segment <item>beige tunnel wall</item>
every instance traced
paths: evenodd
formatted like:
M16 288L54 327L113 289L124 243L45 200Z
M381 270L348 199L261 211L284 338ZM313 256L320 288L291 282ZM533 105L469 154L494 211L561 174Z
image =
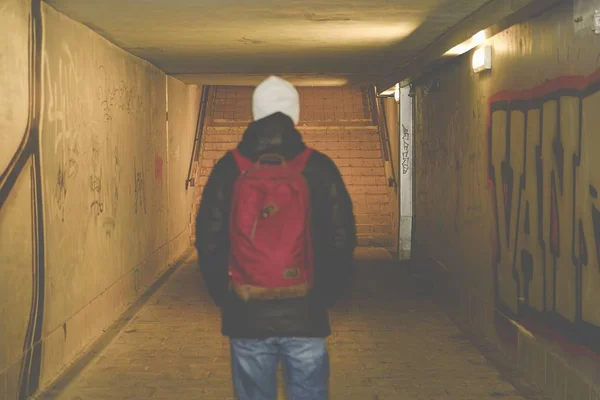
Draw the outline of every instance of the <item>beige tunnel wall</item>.
M10 0L1 3L0 12L0 183L0 300L2 323L0 327L0 398L16 398L19 388L19 378L22 365L24 346L31 344L25 338L32 333L31 311L35 304L32 293L36 275L34 221L35 200L34 155L27 149L29 134L30 89L32 84L29 78L30 65L29 48L29 24L31 5L28 1Z
M431 264L448 270L450 298L455 299L459 310L458 320L495 341L518 361L529 377L556 399L595 398L600 382L597 372L600 367L600 245L600 168L598 127L600 123L600 37L591 30L593 1L565 2L534 19L513 27L488 40L493 49L492 71L479 74L472 73L470 53L447 65L442 72L429 76L417 84L415 133L416 205L415 250L420 257L427 257ZM527 329L531 336L515 329L511 322L516 322ZM439 79L439 91L432 83ZM581 15L584 22L574 22Z
M392 219L394 226L393 232L398 236L400 221L399 196L400 192L400 167L401 163L400 150L399 115L399 109L398 104L394 98L385 98L383 101L384 106L383 111L385 114L385 120L387 127L390 143L390 160L388 168L391 171L390 176L395 180L395 187L390 188L390 203ZM398 247L398 237L394 237L395 241L394 247ZM400 252L400 247L396 249Z
M198 190L193 187L186 188L186 181L193 150L194 136L198 119L198 114L202 92L202 88L194 85L187 85L169 76L168 81L168 174L169 196L169 227L170 238L173 242L171 254L176 257L188 248L190 244L190 233L194 231L196 208L195 194Z
M172 263L189 247L193 187L186 191L185 186L194 138L201 90L166 76L162 71L116 47L86 27L73 21L42 3L40 9L24 1L9 0L0 6L0 67L1 112L0 193L0 291L3 324L0 328L0 398L17 399L20 392L30 394L52 381ZM41 24L42 37L34 40L29 30L30 16L33 24ZM32 43L34 60L28 58L28 43Z
M397 103L394 98L384 98L384 109L386 121L390 142L391 158L394 178L398 181L400 173L400 162L401 164L399 141L400 143L399 122L399 108Z

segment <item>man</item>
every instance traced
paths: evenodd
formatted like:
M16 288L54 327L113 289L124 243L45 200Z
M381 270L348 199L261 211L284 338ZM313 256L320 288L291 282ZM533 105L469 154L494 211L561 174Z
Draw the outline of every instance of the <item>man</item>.
M329 157L307 147L295 127L299 119L299 98L297 90L285 80L272 76L261 83L253 93L253 110L254 122L250 124L236 150L229 152L215 164L205 188L196 223L196 243L201 271L211 297L222 312L222 332L231 342L233 380L236 393L240 400L275 400L277 395L276 373L278 364L282 363L289 400L328 400L329 360L324 338L331 334L327 310L340 298L351 279L353 253L356 245L355 223L351 200L338 169ZM278 263L272 260L289 260Z

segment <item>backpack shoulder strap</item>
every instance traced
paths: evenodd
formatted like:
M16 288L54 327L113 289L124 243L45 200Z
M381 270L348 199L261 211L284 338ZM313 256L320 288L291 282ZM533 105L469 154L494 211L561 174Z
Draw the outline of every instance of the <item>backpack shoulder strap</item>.
M237 148L229 151L232 155L241 173L244 173L249 171L252 167L254 163L249 159L245 157L241 154Z
M307 163L310 157L314 151L312 148L307 147L304 151L299 154L293 159L289 161L288 160L288 165L300 172L302 172L306 166Z

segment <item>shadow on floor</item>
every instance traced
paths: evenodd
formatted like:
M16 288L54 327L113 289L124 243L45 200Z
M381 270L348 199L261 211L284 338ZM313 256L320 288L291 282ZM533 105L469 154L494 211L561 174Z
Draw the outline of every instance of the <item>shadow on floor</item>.
M415 276L408 264L397 264L384 249L359 249L356 254L357 266L353 285L347 296L330 312L334 332L328 341L331 355L331 400L391 400L450 399L471 400L494 399L516 400L524 398L444 314L432 299L432 286ZM220 335L220 315L208 297L200 280L195 258L191 257L185 261L129 320L125 322L111 340L106 340L101 348L92 348L93 357L69 373L54 389L40 398L46 399L190 399L217 400L234 399L231 384L228 340Z

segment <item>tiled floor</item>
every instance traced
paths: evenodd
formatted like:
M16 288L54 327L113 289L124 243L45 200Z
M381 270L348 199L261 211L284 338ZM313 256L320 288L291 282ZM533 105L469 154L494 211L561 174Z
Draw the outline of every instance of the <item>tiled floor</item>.
M408 274L397 267L393 268L385 251L377 249L361 249L357 252L358 264L357 279L349 296L332 311L331 316L334 333L329 341L332 368L331 400L399 400L444 399L469 400L498 399L511 400L524 399L495 369L432 302L417 295ZM220 335L219 313L209 300L200 281L194 257L180 267L118 335L56 398L69 400L124 399L189 399L220 400L233 399L231 383L228 341Z

